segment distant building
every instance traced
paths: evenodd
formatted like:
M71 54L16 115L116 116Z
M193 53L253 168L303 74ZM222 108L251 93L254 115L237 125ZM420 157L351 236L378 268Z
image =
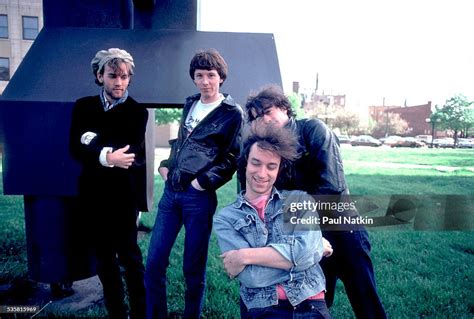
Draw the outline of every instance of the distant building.
M339 107L345 107L346 103L346 95L334 95L324 94L324 92L321 94L314 93L311 98L311 101L317 105L317 106L326 105L332 108Z
M292 91L302 97L302 104L305 111L310 113L313 112L319 113L324 109L324 117L328 118L328 113L336 109L340 108L344 108L346 105L346 95L335 95L322 93L323 94L318 94L319 80L319 75L317 72L315 87L310 89L308 88L301 88L298 81L294 81L292 84ZM322 114L318 114L319 117Z
M393 109L400 108L399 106L369 106L369 114L371 119L376 122L384 122L388 113L390 113L386 111Z
M25 55L31 46L36 37L43 26L43 17L42 0L0 0L0 94L3 92L13 74L17 69Z
M388 113L394 113L399 114L401 119L405 120L408 124L408 135L412 136L421 135L428 135L432 134L431 129L430 123L426 122L426 119L429 118L432 112L431 109L431 100L427 104L412 106L407 106L403 107L399 106L369 106L369 115L374 121L379 123L385 121Z

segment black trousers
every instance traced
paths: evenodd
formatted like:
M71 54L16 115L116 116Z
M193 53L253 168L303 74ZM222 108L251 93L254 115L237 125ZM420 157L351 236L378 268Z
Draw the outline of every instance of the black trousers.
M328 307L333 305L335 289L337 280L340 278L344 285L349 300L356 317L365 319L374 318L386 318L385 311L377 293L374 272L372 262L370 256L370 244L368 235L365 229L350 231L323 231L323 235L331 244L334 250L333 255L328 258L324 257L320 263L326 278L326 290L325 299Z
M92 227L91 227L97 259L97 272L103 287L105 305L111 319L127 317L127 309L125 301L125 293L123 284L121 267L124 268L130 308L130 318L145 319L146 307L146 300L144 280L145 270L141 251L137 243L137 226L136 222L138 213L133 200L129 200L126 195L120 197L95 199L95 206L89 210L94 215L91 219Z

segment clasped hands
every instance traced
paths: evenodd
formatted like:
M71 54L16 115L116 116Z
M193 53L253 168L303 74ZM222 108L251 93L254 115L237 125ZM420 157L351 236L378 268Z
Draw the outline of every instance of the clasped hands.
M133 153L125 153L129 150L130 146L126 145L125 147L121 148L118 149L112 152L107 153L106 157L107 163L108 163L115 166L120 168L127 169L134 163L135 159L135 154Z

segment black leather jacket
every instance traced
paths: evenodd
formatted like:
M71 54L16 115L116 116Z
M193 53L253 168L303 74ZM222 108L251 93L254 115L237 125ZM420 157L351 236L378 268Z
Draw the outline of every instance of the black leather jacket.
M296 120L292 117L286 126L292 130L297 134L299 143L299 152L301 157L288 167L283 169L275 185L279 189L296 190L303 190L313 195L335 195L348 193L339 146L339 142L336 135L321 121L317 119L310 119Z
M345 179L342 160L339 147L339 142L336 135L321 121L317 119L308 119L296 120L290 117L289 121L285 127L293 131L298 139L298 152L300 157L292 163L286 166L282 166L275 184L276 189L289 190L302 190L312 195L334 195L347 194L348 190ZM240 166L238 175L241 189L245 189L245 168Z
M243 120L243 111L230 95L224 94L225 98L220 105L205 117L194 129L189 135L183 125L193 104L200 99L200 93L187 98L184 105L183 112L177 139L170 140L171 150L169 159L161 162L159 166L169 168L167 183L176 191L181 191L187 188L192 180L196 177L201 187L207 190L215 190L231 179L236 169L236 164L240 149L240 132Z

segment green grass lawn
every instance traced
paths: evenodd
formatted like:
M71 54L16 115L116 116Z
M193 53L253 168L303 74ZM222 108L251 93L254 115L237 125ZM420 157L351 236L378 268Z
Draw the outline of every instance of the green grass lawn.
M415 231L411 229L384 228L384 230L371 230L372 257L380 296L390 318L474 318L474 270L474 231ZM346 147L342 151L347 179L352 194L374 196L384 196L394 194L429 195L434 194L454 194L473 195L474 172L464 169L451 172L439 171L435 169L420 169L372 167L362 162L400 163L465 167L474 167L474 150L428 149L403 149ZM0 285L11 282L15 277L26 277L26 257L21 196L0 196L1 240L0 252L1 266ZM207 291L203 316L207 318L239 318L238 282L227 279L221 264L216 239L212 235L207 270ZM183 313L184 279L182 275L183 231L179 236L170 258L168 277L169 308L171 312ZM339 283L335 304L330 310L334 318L349 318L354 317L343 288ZM219 208L235 200L236 179L219 189ZM139 243L146 258L150 234L145 234ZM156 209L156 203L152 212L145 214L143 219L146 224L153 225ZM100 306L78 315L94 317L103 312ZM163 184L158 177L156 181L155 201L161 197Z
M474 167L474 151L471 149L434 149L423 147L425 148L398 148L380 147L376 148L358 147L353 147L343 144L342 149L343 161L350 161L382 162L391 163L404 163L426 165L439 165L461 167Z

